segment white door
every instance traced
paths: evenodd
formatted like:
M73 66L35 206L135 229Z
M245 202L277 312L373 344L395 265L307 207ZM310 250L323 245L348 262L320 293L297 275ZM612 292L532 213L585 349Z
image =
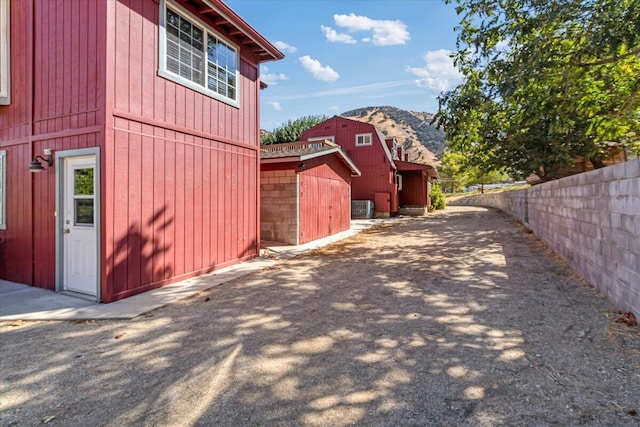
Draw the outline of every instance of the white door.
M97 206L95 198L98 177L95 173L96 167L96 156L69 157L64 159L63 210L62 250L63 254L63 289L93 296L98 296L97 263L97 226L96 222L97 214L95 207Z

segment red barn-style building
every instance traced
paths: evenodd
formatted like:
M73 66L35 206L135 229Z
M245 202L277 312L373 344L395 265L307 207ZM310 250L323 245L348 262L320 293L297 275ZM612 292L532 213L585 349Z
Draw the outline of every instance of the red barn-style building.
M402 207L414 208L406 213L418 211L424 214L429 206L429 194L432 180L439 176L432 166L409 162L394 138L387 137L372 124L362 122L337 116L335 116L301 133L301 139L313 141L326 139L339 145L361 171L361 176L352 180L352 200L369 200L374 202L376 216L386 217L399 213Z
M282 59L283 54L220 0L25 0L0 2L0 44L0 264L0 279L57 291L74 292L102 302L109 302L255 257L259 254L259 67L261 62Z
M261 237L269 241L282 242L295 245L302 244L338 233L349 229L351 216L351 179L360 175L360 171L344 153L339 146L328 141L301 141L294 143L263 146L261 152Z

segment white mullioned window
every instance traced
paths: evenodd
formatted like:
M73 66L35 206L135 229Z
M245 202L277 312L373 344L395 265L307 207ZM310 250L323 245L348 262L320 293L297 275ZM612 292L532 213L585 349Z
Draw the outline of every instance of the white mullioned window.
M0 229L6 229L6 150L0 150Z
M163 0L160 6L160 36L159 75L207 95L232 105L239 107L239 75L238 71L239 49L231 43L215 33L212 29L194 16L169 0Z
M355 139L355 145L358 146L365 146L372 145L372 135L371 133L367 133L365 134L356 134Z
M0 105L10 105L10 100L11 89L10 86L10 0L0 0Z

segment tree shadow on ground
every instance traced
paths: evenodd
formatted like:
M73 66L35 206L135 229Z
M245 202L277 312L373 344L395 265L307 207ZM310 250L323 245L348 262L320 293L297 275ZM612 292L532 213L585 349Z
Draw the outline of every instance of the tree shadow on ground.
M637 404L637 380L628 370L640 363L640 355L626 347L610 345L608 320L597 312L612 308L505 215L480 208L456 208L437 215L380 226L349 239L231 282L128 322L34 322L15 328L3 326L2 347L3 383L0 422L32 425L51 415L53 425L353 425L465 425L598 424L633 425L634 419L624 411Z

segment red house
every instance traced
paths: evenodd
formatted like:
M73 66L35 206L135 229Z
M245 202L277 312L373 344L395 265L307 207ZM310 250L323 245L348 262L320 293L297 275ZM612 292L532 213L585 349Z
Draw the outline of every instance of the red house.
M259 252L259 63L283 58L283 54L220 0L35 0L0 2L0 81L0 278L57 291L75 292L106 303L255 257Z
M261 236L264 240L289 243L294 245L301 244L332 235L350 228L351 210L351 178L360 175L360 171L336 144L326 141L303 141L294 143L263 146L261 152Z
M301 133L301 139L313 141L313 140L326 139L339 144L361 171L361 176L352 180L352 200L369 200L374 202L376 216L385 217L399 213L405 207L407 213L419 212L424 213L429 206L429 193L432 180L437 178L437 173L432 166L408 162L394 138L388 138L372 124L362 122L337 116L335 116Z

